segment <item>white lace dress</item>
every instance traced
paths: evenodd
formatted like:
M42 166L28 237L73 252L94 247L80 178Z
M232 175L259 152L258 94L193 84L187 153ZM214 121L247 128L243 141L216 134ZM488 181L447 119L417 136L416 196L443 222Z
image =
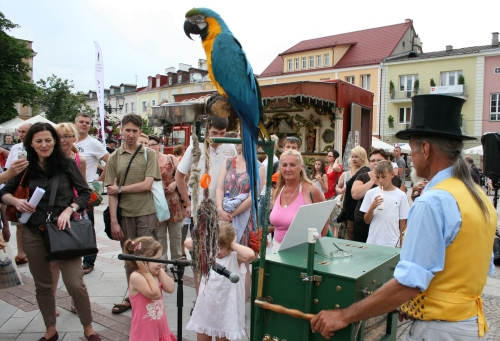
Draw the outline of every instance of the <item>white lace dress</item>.
M230 340L234 340L246 338L245 327L245 290L244 286L246 271L245 263L238 266L237 253L233 251L225 257L221 259L216 259L217 263L227 268L228 270L239 274L240 280L236 283L231 283L229 279L216 273L212 269L208 283L201 281L198 297L190 320L185 329L215 337L224 337Z

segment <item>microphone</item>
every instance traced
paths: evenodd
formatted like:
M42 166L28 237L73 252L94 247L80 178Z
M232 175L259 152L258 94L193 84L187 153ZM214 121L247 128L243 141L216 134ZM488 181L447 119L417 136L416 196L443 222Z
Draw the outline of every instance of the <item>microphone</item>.
M240 278L238 274L237 273L233 273L231 272L223 266L217 263L216 264L216 268L215 266L214 271L218 274L223 276L229 279L232 283L236 283L238 282Z

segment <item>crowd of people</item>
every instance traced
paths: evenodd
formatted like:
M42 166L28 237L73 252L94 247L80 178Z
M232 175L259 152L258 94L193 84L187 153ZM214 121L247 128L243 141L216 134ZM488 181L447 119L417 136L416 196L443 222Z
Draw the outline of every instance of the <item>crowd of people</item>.
M36 297L47 330L40 341L54 341L58 339L56 324L57 311L55 292L60 273L72 300L72 311L79 316L87 340L101 340L93 329L89 297L83 276L94 270L96 255L50 262L45 261L46 249L37 228L45 221L52 182L59 181L54 211L59 229L69 228L76 215L94 222L93 208L87 206L92 190L89 184L98 179L103 180L109 196L109 210L112 239L119 241L124 253L159 259L186 259L186 250L192 251L196 246L196 240L186 237L197 229L192 218L194 201L201 203L205 197L203 191L194 192L189 183L195 153L200 153L199 174L208 173L212 180L208 186L208 194L216 206L220 229L216 262L245 279L236 285L217 275L211 275L207 281L201 280L194 272L197 297L187 329L195 331L199 340L229 340L245 337L245 302L249 300L251 277L250 264L257 256L251 245L251 235L267 220L272 240L268 252L277 252L300 207L329 200L337 200L336 206L322 226L318 226L321 235L392 247L402 247L410 212L410 205L405 184L406 164L397 146L392 154L380 149L372 149L368 152L358 145L351 150L347 167L343 167L339 153L332 148L324 158L316 159L312 170L308 169L300 152L300 140L293 136L285 139L280 154L265 160L259 167L260 176L259 225L252 210L251 186L241 145L219 144L211 140L196 151L191 144L186 150L181 146L176 147L173 154L163 154L159 136L142 134L142 118L134 114L124 115L121 124L122 145L118 146L115 140L107 140L107 148L89 135L91 117L80 113L73 123L60 123L55 127L45 123L27 124L19 128L21 143L9 146L5 170L0 176L0 182L7 182L0 192L1 203L32 214L27 223L17 225L17 264L28 263L36 288ZM174 292L174 283L160 263L126 261L125 273L130 294L122 302L114 305L111 313L120 314L132 308L131 339L176 340L169 328L161 292ZM447 152L437 139L410 140L415 152L413 162L416 170L412 176L411 201L421 197L435 174L422 170L422 153L428 145L439 146L440 155ZM29 180L30 195L38 186L47 192L36 207L13 194L25 172ZM151 190L155 180L162 183L170 215L168 220L159 222ZM209 116L205 138L227 137L228 119ZM326 312L317 316L311 323L312 328L328 338L339 325L331 321L331 314ZM416 296L415 285L402 279L393 288L403 288L409 299ZM4 221L0 247L10 238L9 223ZM459 175L476 181L476 170L470 165L467 174ZM265 208L265 191L268 186L272 188L272 200ZM273 168L272 183L265 183L268 166ZM416 237L413 232L408 243L414 246ZM210 159L210 170L205 170L206 158ZM27 158L18 158L19 152L26 152ZM425 209L419 214L424 219L432 219L425 216ZM483 214L491 212L481 206ZM278 137L272 136L277 148ZM429 282L417 288L426 289ZM102 173L97 177L99 164Z

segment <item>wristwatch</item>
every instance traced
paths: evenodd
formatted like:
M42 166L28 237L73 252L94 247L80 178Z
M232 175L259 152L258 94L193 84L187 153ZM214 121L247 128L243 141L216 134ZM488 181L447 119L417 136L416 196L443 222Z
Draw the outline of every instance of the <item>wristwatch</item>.
M72 209L72 210L74 213L78 211L79 210L75 207L70 205L70 206Z
M121 191L121 186L119 186L117 190L117 193L120 194L121 194L122 190Z

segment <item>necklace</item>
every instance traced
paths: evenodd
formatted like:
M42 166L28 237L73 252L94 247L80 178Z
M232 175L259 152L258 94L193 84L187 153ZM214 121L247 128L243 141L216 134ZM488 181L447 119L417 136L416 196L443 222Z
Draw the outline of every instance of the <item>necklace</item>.
M290 203L290 201L293 197L297 191L300 186L300 183L299 186L297 186L295 190L291 196L290 196L288 200L286 200L286 198L283 192L283 197L285 200L285 206L284 204L283 208L287 208L289 203Z

